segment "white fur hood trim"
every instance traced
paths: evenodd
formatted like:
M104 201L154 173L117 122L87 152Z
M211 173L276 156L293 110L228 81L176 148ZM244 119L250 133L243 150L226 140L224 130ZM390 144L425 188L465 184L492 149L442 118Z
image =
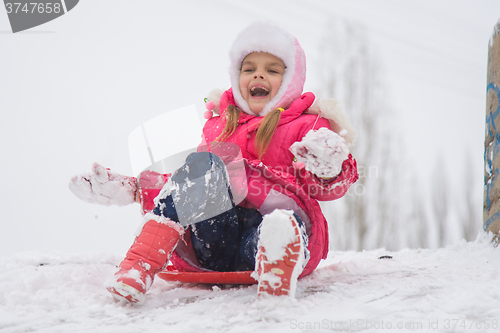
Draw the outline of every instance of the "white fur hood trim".
M330 121L330 125L333 131L344 137L345 140L348 147L353 146L357 138L357 134L355 130L349 121L346 114L343 111L338 100L331 98L329 99L316 100L312 106L308 110L308 114L318 114L322 117Z
M287 108L293 100L301 96L304 84L306 72L306 64L304 52L297 39L288 32L270 21L258 21L251 24L239 33L231 47L229 53L230 62L229 73L235 103L238 108L249 115L256 115L250 108L247 102L243 97L239 89L239 81L242 62L246 56L253 52L267 52L277 57L282 60L286 67L283 75L281 84L275 96L270 99L259 114L259 116L264 116L274 109L280 107Z

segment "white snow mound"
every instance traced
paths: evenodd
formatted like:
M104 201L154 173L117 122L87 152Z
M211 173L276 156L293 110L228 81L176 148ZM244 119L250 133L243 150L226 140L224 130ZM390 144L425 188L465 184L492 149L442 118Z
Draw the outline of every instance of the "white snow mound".
M328 257L314 273L297 281L296 299L274 298L256 299L257 286L218 287L175 283L168 283L156 277L143 306L135 306L115 301L102 284L114 274L121 257L105 254L74 254L34 252L0 257L0 329L1 333L32 332L192 332L377 332L385 331L402 332L497 332L500 324L500 250L491 245L491 235L481 233L475 242L462 242L440 249L403 250L392 253L382 250L358 252L330 252ZM377 259L383 255L391 255L393 259Z

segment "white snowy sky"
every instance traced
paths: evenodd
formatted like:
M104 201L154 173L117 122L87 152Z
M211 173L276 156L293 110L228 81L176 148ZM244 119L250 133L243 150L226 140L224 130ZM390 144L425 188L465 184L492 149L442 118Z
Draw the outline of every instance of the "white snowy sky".
M201 115L203 108L203 99L212 88L229 88L227 51L236 34L252 21L260 19L272 20L287 29L300 40L308 58L308 78L305 89L315 91L314 79L321 66L316 60L319 43L329 20L348 19L366 26L383 65L390 104L396 112L405 153L412 167L408 172L416 172L423 188L432 186L430 176L440 154L457 191L460 187L466 151L474 161L478 198L482 195L482 179L487 53L488 42L494 25L500 17L500 1L415 1L411 0L355 1L161 1L83 0L69 13L53 21L22 33L12 34L5 10L0 8L0 169L1 179L0 255L29 250L50 250L71 252L102 251L123 254L132 241L140 217L138 205L122 208L96 206L79 201L68 191L67 184L72 175L89 171L94 160L120 173L131 174L127 143L129 133L141 123L167 111L195 103Z

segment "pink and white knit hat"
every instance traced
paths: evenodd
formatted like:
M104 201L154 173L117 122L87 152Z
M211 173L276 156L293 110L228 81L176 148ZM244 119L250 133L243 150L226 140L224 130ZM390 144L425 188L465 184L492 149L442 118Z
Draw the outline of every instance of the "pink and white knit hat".
M246 113L251 115L255 115L250 109L247 102L243 98L239 89L239 79L242 62L247 55L253 52L267 52L281 59L284 63L286 67L283 77L282 83L276 95L268 102L258 116L264 116L271 111L279 107L286 109L295 99L299 98L302 94L306 76L306 64L304 52L296 38L286 31L279 27L269 22L255 22L239 33L229 52L230 62L230 78L236 106Z

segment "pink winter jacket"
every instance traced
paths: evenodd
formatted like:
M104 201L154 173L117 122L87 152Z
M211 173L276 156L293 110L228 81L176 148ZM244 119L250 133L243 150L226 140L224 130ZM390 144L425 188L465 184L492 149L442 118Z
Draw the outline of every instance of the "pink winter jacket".
M256 131L263 118L242 113L236 131L224 141L235 143L240 147L246 171L248 193L239 206L258 209L263 215L271 212L275 209L290 209L299 215L306 227L309 237L308 249L310 253L310 258L301 275L304 276L312 272L317 266L322 258L326 258L328 251L328 225L317 200L326 201L337 199L343 196L358 177L356 162L351 155L343 163L341 173L333 179L324 181L304 169L295 169L293 165L294 155L288 150L294 142L301 141L308 131L325 127L330 129L329 120L307 113L315 98L312 93L304 93L301 97L293 102L288 109L282 112L280 120L266 152L259 161L255 141ZM178 271L207 271L199 266L190 243L189 233L185 233L184 242L180 242L172 256L171 261ZM225 126L225 110L229 104L234 104L232 92L230 88L222 96L220 103L221 116L213 117L206 122L203 129L203 139L206 144L216 141Z

